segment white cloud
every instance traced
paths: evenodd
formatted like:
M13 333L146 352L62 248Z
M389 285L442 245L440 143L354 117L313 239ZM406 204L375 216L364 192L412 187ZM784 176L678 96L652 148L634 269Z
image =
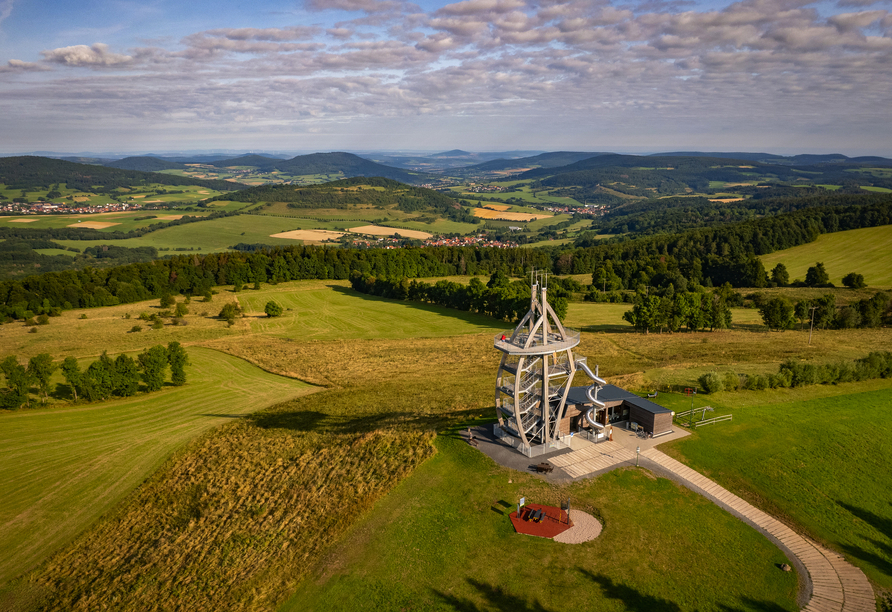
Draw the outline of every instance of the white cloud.
M7 66L0 66L0 72L36 72L49 71L52 69L40 63L27 62L15 59L8 60Z
M41 52L46 61L74 67L106 67L122 65L132 63L133 57L125 55L110 53L106 44L97 43L91 46L81 45L70 46Z

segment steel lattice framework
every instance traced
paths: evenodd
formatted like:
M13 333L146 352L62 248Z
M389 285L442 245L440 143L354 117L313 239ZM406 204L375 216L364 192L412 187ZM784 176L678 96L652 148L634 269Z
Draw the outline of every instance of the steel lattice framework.
M533 272L531 276L531 302L530 309L514 330L496 337L494 347L503 352L497 376L495 396L498 419L502 429L519 438L524 445L547 444L558 440L567 397L577 366L572 351L580 342L579 332L565 328L547 301L547 274Z

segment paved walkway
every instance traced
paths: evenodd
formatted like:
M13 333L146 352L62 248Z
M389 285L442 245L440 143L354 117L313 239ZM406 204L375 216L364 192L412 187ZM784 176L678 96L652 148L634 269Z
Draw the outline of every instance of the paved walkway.
M798 534L782 523L736 496L701 474L654 448L641 451L641 457L650 460L682 480L685 484L765 533L795 555L808 572L812 585L811 597L802 612L876 612L876 601L872 588L862 571L845 561L841 556Z
M565 472L572 478L578 478L611 468L623 462L630 461L634 463L637 454L616 442L607 441L596 444L586 443L577 451L575 447L573 452L557 456L549 456L548 461ZM574 447L581 441L573 440Z

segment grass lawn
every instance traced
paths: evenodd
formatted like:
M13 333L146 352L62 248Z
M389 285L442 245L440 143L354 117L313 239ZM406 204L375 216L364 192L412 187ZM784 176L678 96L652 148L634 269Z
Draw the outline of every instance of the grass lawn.
M842 277L851 272L863 274L869 287L892 288L892 224L820 235L815 242L761 256L763 264L769 272L777 263L783 263L787 268L791 279L804 279L808 268L819 262L823 262L832 282L840 287L842 281Z
M724 393L699 399L734 415L733 421L698 429L691 437L670 443L672 454L766 510L801 525L811 535L827 543L865 571L868 577L882 588L892 590L892 504L888 493L892 488L892 473L887 466L892 449L892 416L888 409L892 400L892 380L817 388L810 387L788 395L787 401L779 401L763 392ZM747 404L741 408L736 405L741 400Z
M318 563L310 579L301 583L296 594L279 610L286 612L301 610L567 610L795 610L796 576L780 572L775 565L786 562L783 554L757 532L699 496L671 482L632 468L617 470L600 477L564 486L548 485L530 475L502 468L449 432L436 438L437 454L420 467L360 521L335 548ZM605 526L600 538L586 544L568 545L515 533L507 516L522 495L532 502L558 505L569 496L574 507L597 515Z
M6 551L0 561L0 584L33 568L53 552L70 541L120 501L155 470L170 453L199 434L234 418L314 390L305 383L269 374L242 360L208 349L189 348L188 384L182 387L167 387L159 392L111 401L62 408L22 410L0 415L0 479L0 550Z

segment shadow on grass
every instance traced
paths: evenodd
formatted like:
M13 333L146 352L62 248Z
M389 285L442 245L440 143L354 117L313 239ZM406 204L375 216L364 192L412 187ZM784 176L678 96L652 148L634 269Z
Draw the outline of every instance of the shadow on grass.
M892 532L892 519L878 515L871 511L837 500L837 504L869 525L886 538L886 541L860 536L863 541L871 543L880 554L852 544L842 544L843 551L856 558L872 565L885 575L892 577Z
M617 600L622 602L628 612L681 612L681 608L675 603L656 596L644 594L629 586L615 582L612 578L602 575L593 573L588 570L579 568L582 574L590 579L600 587L602 598Z
M724 612L749 612L753 611L764 612L788 612L788 609L772 602L756 600L748 597L743 597L741 600L741 607L718 604L718 609Z
M506 592L500 587L491 585L472 579L468 579L468 584L475 588L486 603L478 605L472 601L458 596L434 590L434 594L452 609L461 612L479 612L496 610L506 612L558 612L543 606L540 602Z
M415 429L441 431L452 424L458 419L465 419L478 411L470 410L460 412L437 414L423 414L395 411L349 416L332 415L317 411L282 412L253 414L246 418L256 426L265 429L286 429L299 432L324 432L337 434L364 433L376 430L397 427Z
M511 503L504 500L499 500L494 502L491 508L493 512L503 516L506 515L505 509L511 509L514 507Z
M453 317L480 328L481 332L492 328L513 327L512 323L493 318L488 315L455 309L433 304L375 296L356 291L351 288L335 285L327 286L334 291L347 295L353 298L376 302L397 303L414 309L421 310L434 314Z

